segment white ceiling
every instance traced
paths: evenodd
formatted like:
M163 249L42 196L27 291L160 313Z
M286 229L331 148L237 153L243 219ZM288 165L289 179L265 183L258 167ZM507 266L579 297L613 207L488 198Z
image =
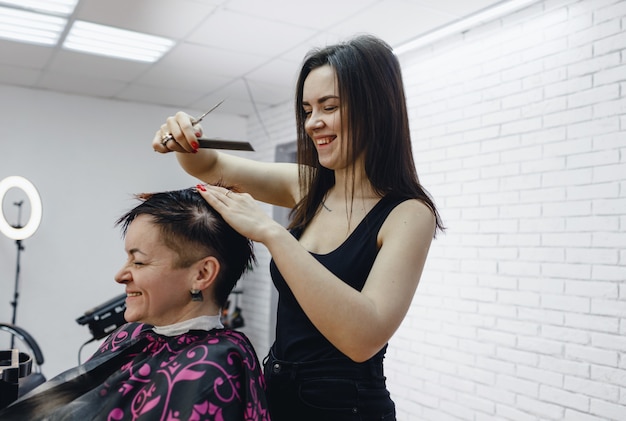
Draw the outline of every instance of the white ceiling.
M70 20L83 20L170 38L176 41L175 46L159 61L149 64L80 53L64 50L59 47L42 47L0 39L0 83L106 98L162 105L183 109L207 109L223 98L227 99L219 111L246 116L265 108L291 100L300 62L310 48L335 43L358 33L371 33L396 46L419 35L502 1L499 0L163 0L80 0Z

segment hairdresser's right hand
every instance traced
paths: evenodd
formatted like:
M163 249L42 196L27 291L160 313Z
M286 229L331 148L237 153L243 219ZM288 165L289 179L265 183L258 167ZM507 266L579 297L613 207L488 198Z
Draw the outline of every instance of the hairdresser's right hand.
M275 237L275 233L287 233L283 226L278 223L272 218L260 207L258 202L248 193L238 193L222 187L214 185L198 184L196 188L198 192L215 210L219 212L227 223L234 229L242 235L253 241L265 244L267 240Z
M199 146L197 139L202 136L202 128L200 124L192 125L193 117L186 113L180 111L174 116L168 117L166 121L155 134L152 143L153 149L158 152L165 153L173 151L184 153L196 153Z

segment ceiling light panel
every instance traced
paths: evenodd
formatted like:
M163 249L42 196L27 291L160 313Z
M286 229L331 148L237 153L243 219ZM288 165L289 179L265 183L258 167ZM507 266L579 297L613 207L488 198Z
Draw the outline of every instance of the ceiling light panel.
M65 27L67 20L64 18L4 7L0 7L0 38L35 44L48 45L55 45L58 41L61 34Z
M0 0L0 4L15 6L22 9L28 9L36 11L65 16L72 14L79 0Z
M393 48L395 54L400 55L412 50L431 44L445 37L466 31L482 23L497 19L505 15L518 10L538 1L539 0L505 0L468 16L440 27L421 35L414 39Z
M174 45L174 41L165 38L83 21L76 21L72 26L63 44L63 48L76 51L143 62L155 62Z

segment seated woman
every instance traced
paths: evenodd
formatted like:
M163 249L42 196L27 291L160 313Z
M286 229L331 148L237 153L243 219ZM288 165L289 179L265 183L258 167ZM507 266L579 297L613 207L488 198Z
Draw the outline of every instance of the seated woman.
M125 324L111 334L88 361L55 377L0 412L1 420L212 420L269 420L264 392L265 385L257 356L245 334L224 328L220 322L220 311L237 281L254 260L252 243L232 229L193 188L179 191L137 195L142 202L118 219L117 224L121 226L128 258L115 277L115 281L125 286L126 297Z

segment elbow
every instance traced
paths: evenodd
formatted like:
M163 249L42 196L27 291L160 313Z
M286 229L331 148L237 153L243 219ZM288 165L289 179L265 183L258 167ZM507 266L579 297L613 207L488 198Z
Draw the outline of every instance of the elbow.
M378 328L374 328L348 334L344 331L343 340L334 343L337 348L346 356L356 363L362 363L372 358L386 346L392 334L388 332L382 327Z
M363 363L370 359L373 355L367 356L365 356L365 354L356 355L356 354L353 356L348 356L353 362L358 363Z
M343 352L349 359L356 363L362 363L367 361L373 357L382 349L383 346L358 346L347 350Z

